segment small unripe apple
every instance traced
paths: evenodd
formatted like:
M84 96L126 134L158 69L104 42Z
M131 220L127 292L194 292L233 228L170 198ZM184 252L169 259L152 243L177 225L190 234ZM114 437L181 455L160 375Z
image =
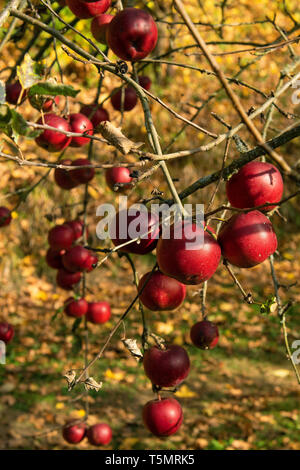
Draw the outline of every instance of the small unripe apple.
M111 0L99 0L90 2L79 0L66 0L67 5L75 16L80 19L87 19L101 14L105 12L109 7L111 3Z
M117 189L117 191L120 192L124 191L130 187L130 182L132 181L132 177L130 175L130 169L126 167L114 167L106 170L105 175L106 181L110 189L114 190L114 188L115 184L120 183L124 184L125 185Z
M145 352L143 359L143 364L146 375L151 381L154 384L161 387L174 387L181 383L188 375L190 368L190 362L189 357L185 349L177 345L170 345L165 349L161 349L157 346L152 347Z
M186 291L186 286L175 279L165 275L158 271L153 272L145 287L140 295L140 299L143 304L144 305L151 310L156 311L173 310L180 306L185 299ZM138 292L142 289L150 274L148 271L141 279L138 286Z
M70 175L73 181L77 184L85 184L92 180L95 174L95 169L93 168L84 168L80 169L81 168L77 169L71 170ZM83 166L90 165L92 164L90 160L84 158L80 158L75 160L74 160L72 164L74 166Z
M49 244L53 249L58 250L65 250L71 247L71 246L74 241L75 237L72 228L65 224L61 224L63 225L58 225L54 227L49 231L48 236L48 240Z
M129 111L133 109L136 105L138 100L136 92L132 87L129 86L125 88L123 92L124 94L123 111ZM118 89L111 97L111 103L114 109L118 111L122 111L122 89Z
M64 426L62 431L63 437L68 443L72 444L76 444L82 441L86 434L86 430L87 428L84 422L72 424L72 420Z
M72 220L74 221L69 221L65 222L65 225L67 225L72 228L72 229L74 232L74 239L77 240L83 236L83 229L84 225L83 221L79 220Z
M95 446L103 446L107 445L111 442L112 436L112 430L109 425L108 425L104 423L98 423L88 428L87 432L87 436L89 443Z
M57 273L56 280L57 285L63 289L66 290L72 290L73 286L77 284L80 281L81 277L81 272L69 273L71 272L64 270L66 269L59 269Z
M85 105L81 108L80 112L89 118L95 129L99 124L100 122L105 121L109 121L109 115L106 109L97 104L91 104L89 105Z
M278 202L281 200L283 192L283 182L281 174L275 166L266 162L254 161L246 164L235 174L229 180L226 185L226 191L229 202L233 207L240 208L252 208L267 203ZM261 208L262 211L268 211L274 208L276 206L266 206L266 208Z
M51 152L57 152L62 150L66 148L71 142L71 138L64 134L56 131L52 130L45 129L35 140L38 145L43 148ZM53 113L49 113L44 115L44 122L42 117L38 120L38 124L44 124L56 128L56 129L68 132L71 130L68 122L63 118Z
M116 14L116 15L109 24L107 34L107 43L114 53L121 59L128 61L137 61L146 57L154 48L156 44L158 35L156 24L151 15L146 11L134 8L126 8Z
M47 113L51 111L54 105L58 106L60 99L59 95L54 97L54 96L50 98L46 98L45 96L41 95L32 95L34 96L29 96L29 101L32 106L37 109L42 110Z
M138 254L142 255L151 252L156 246L159 233L159 219L154 213L137 212L137 215L129 215L127 210L123 210L118 212L112 221L111 226L109 230L112 241L115 246L118 246L136 238L135 236L131 236L131 233L139 232L140 239L125 246L119 249L124 252ZM111 233L114 225L116 229L115 234ZM147 233L151 230L151 233Z
M50 247L47 252L46 257L46 261L49 266L54 269L59 269L63 268L62 257L64 253L64 250L57 250Z
M87 320L95 324L102 324L106 322L110 319L111 315L111 311L110 306L108 302L103 301L101 302L89 302L88 305L87 316Z
M277 247L277 238L270 220L263 214L256 210L246 213L242 213L234 215L230 218L228 222L224 223L219 234L218 240L221 246L223 256L233 265L242 268L249 268L257 265L261 263L274 253Z
M79 133L84 133L88 135L93 135L93 125L91 121L84 114L78 113L74 113L69 115L69 121L70 127L72 132ZM73 136L71 140L70 147L81 147L86 144L89 143L90 139L86 137L82 137L78 136L78 137Z
M65 305L64 311L68 317L74 317L78 318L83 316L86 315L88 308L88 302L83 298L77 299L73 299L75 298L71 297L66 300Z
M149 91L151 87L152 82L150 78L147 76L140 76L138 77L139 83L145 90Z
M2 227L6 226L10 224L12 219L11 212L7 207L1 206L0 209L0 227Z
M193 325L190 331L190 336L193 344L197 347L201 349L213 349L217 345L219 338L219 334L217 325L212 322L207 320L203 320Z
M22 91L22 87L19 81L17 81L10 83L6 83L5 87L6 89L6 101L11 104L15 105L17 104ZM24 89L21 101L22 103L26 97L27 92Z
M14 335L14 329L12 325L6 322L1 322L0 325L0 341L2 341L6 344L7 344L13 339Z
M105 14L104 14L94 17L91 24L91 32L95 39L102 44L106 45L107 44L106 33L107 35L108 26L111 21L114 17L113 15Z
M58 168L56 168L54 172L54 178L57 185L63 189L69 190L74 188L78 186L78 184L72 179L70 174L71 170L67 170ZM60 162L62 165L66 165L71 166L73 162L69 159L65 159Z
M207 230L203 230L203 225L187 222L179 238L176 238L177 225L170 226L170 239L164 238L159 239L157 247L157 260L160 270L165 274L176 279L184 284L199 284L209 279L215 272L218 266L221 255L221 250L219 244ZM182 228L178 227L179 231ZM212 231L210 227L207 228Z
M62 258L62 260L64 267L67 271L72 272L83 271L90 267L90 260L91 252L87 249L79 245L75 245L66 251Z
M155 435L160 437L165 436L169 436L177 432L181 425L183 420L183 412L181 406L177 400L171 397L172 398L164 398L160 400L158 399L152 400L145 404L143 410L143 420L146 427Z

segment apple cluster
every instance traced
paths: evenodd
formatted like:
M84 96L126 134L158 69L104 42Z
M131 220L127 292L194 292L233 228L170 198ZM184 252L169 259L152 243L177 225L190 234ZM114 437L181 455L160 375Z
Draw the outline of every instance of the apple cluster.
M65 441L71 444L77 444L83 440L86 436L91 445L99 447L108 445L112 439L112 429L108 424L104 423L98 423L94 425L89 427L83 422L74 422L74 420L65 424L62 431L62 434Z

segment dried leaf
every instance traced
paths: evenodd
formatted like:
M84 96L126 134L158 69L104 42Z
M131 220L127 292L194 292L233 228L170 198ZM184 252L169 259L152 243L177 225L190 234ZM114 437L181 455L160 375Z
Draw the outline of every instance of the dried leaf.
M103 383L101 382L98 383L93 377L89 377L89 378L85 380L84 384L85 388L87 391L92 390L94 390L98 392L102 387Z
M135 339L122 339L122 341L125 347L128 349L132 356L136 358L138 362L143 356L143 355L140 349L137 344L137 340Z
M70 391L72 388L74 384L76 376L76 372L73 370L68 370L64 375L65 379L66 378L68 385L68 390Z
M102 135L110 144L114 146L122 153L126 155L133 150L135 150L145 144L141 142L137 143L132 141L125 136L123 134L120 128L117 128L112 124L108 121L104 121L99 124L98 128Z

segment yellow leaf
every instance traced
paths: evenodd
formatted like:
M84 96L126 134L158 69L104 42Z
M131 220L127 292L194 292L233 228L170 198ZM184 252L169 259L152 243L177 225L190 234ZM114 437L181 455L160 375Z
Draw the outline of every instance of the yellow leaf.
M76 410L72 412L72 415L78 417L78 418L82 418L84 417L86 413L84 409L79 409L81 410Z
M107 369L104 374L106 378L114 380L118 382L124 379L125 373L124 371L119 371L115 372L110 369Z
M93 187L89 186L88 189L88 193L93 199L97 199L99 198L99 194Z
M123 442L121 443L120 450L129 450L133 448L133 447L139 440L138 438L128 437L130 438L125 438Z
M191 398L197 396L197 394L191 390L188 386L184 384L179 390L178 392L177 390L176 396L178 396L182 398Z
M17 219L18 217L18 213L14 211L12 211L11 214L12 219Z
M174 330L174 326L171 324L170 323L156 322L155 325L155 327L158 333L161 334L169 334Z
M64 403L60 402L57 402L55 407L57 408L55 409L63 409L64 407Z
M282 378L288 377L287 376L291 373L287 370L283 369L280 369L273 371L272 374L277 377Z
M290 253L286 252L284 254L283 252L283 257L288 260L293 260L294 257L295 256Z

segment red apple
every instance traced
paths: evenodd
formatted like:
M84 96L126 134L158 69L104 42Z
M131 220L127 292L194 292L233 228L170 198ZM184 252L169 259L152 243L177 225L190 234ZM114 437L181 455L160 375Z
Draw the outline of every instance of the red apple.
M145 352L143 359L143 364L146 375L150 379L152 383L160 387L174 387L181 383L188 375L190 368L190 362L189 357L185 349L177 345L170 345L165 349L161 349L157 346L152 347Z
M58 225L54 227L49 231L48 236L48 240L49 244L53 249L58 250L64 250L70 248L75 239L74 234L72 228L65 224L61 224L63 225Z
M180 306L185 299L186 291L186 286L173 278L167 276L158 271L157 271L152 274L145 287L140 295L140 299L143 304L144 305L151 310L156 311L173 310ZM138 289L140 291L149 277L150 272L144 275L139 282Z
M65 222L65 225L67 225L72 228L72 229L74 232L74 239L77 240L83 236L83 229L84 225L83 221L79 220L72 220L74 221L69 221Z
M56 250L50 247L47 252L46 257L46 261L49 266L54 269L59 269L63 268L62 257L63 253L64 255L64 250Z
M106 182L110 189L114 190L114 188L115 184L120 183L124 184L125 185L117 189L117 191L120 192L124 191L130 187L130 182L132 181L132 177L130 175L130 171L131 170L126 167L114 167L106 170L105 174Z
M111 0L101 0L89 2L84 1L80 0L65 0L68 6L75 16L76 16L80 19L87 19L101 14L105 12L109 7L111 3Z
M139 83L145 90L149 91L151 87L152 82L150 78L147 76L140 76L138 77Z
M80 281L81 277L81 272L70 273L64 269L59 269L57 273L56 280L57 285L63 289L66 290L72 290L73 286L77 284Z
M72 421L65 425L62 431L63 437L68 443L72 444L76 444L82 441L84 438L86 434L86 426L84 422L72 424Z
M88 302L83 298L77 299L77 300L72 297L71 297L66 300L65 305L64 311L68 317L75 317L77 318L86 315L88 308Z
M155 22L150 14L146 11L134 8L125 8L116 15L109 24L107 34L107 41L109 46L118 57L126 61L137 61L146 57L155 47L157 40L158 32Z
M96 104L91 104L89 105L85 105L81 108L80 112L89 118L95 129L99 124L100 122L105 121L109 121L109 115L106 109Z
M91 252L87 249L80 245L76 245L67 250L65 254L63 255L62 260L64 267L67 271L72 272L83 271L90 267L90 260Z
M143 412L143 420L145 425L154 435L159 436L169 436L177 432L181 425L183 420L183 414L181 406L177 400L171 397L171 398L156 399L148 402L144 405Z
M70 170L60 169L61 168L56 168L54 172L54 178L57 185L63 189L69 190L74 188L78 186L71 177L70 172ZM65 159L60 162L62 165L66 165L71 166L73 162L69 159Z
M160 270L165 274L176 279L184 284L199 284L209 279L215 272L218 266L221 255L221 250L219 244L207 230L203 230L203 225L187 222L180 238L176 239L176 232L179 227L177 224L170 227L170 239L159 238L157 249L157 260ZM212 231L210 227L207 228Z
M102 446L107 445L111 442L112 436L112 430L109 425L108 425L104 423L99 423L90 427L87 431L87 436L89 443L95 446Z
M253 161L245 165L235 174L229 180L226 185L227 196L230 203L233 207L242 208L252 208L267 203L278 202L281 200L283 192L283 182L281 174L275 166L269 163L257 161ZM268 211L274 208L276 206L266 206L266 208L260 210Z
M81 168L77 169L71 170L70 175L72 179L77 185L80 184L85 184L92 180L95 174L95 169L93 168L84 168L80 169ZM92 164L90 160L82 158L81 158L74 160L72 164L74 166L83 166L90 165Z
M70 127L72 132L79 133L84 133L88 135L93 135L93 125L91 121L84 114L78 113L74 113L69 116L69 121ZM86 137L77 137L73 136L71 140L70 147L81 147L86 144L89 143L90 139Z
M136 105L138 100L136 92L132 87L129 86L124 89L124 97L123 110L125 111L129 111L133 109ZM122 89L118 89L111 97L111 103L114 109L118 111L122 111Z
M19 81L16 81L12 83L6 83L5 87L6 89L6 101L11 104L15 105L17 104L22 91L22 87ZM23 102L26 97L27 93L25 89L22 96L21 102Z
M228 222L224 223L219 234L218 240L221 246L223 256L233 265L242 268L249 268L257 265L261 263L274 253L277 247L277 238L270 220L263 214L256 210L246 213L242 213L234 215L230 218Z
M219 334L217 325L207 320L203 320L193 325L190 331L190 336L192 341L195 346L201 349L213 349L217 345L219 338Z
M0 325L0 341L2 341L6 344L7 344L13 339L14 335L14 329L12 325L6 322L1 322Z
M138 237L141 239L122 247L121 251L131 253L143 255L152 251L156 246L159 233L159 218L154 214L139 212L135 215L129 215L128 210L122 210L116 214L110 225L109 230L112 241L116 247ZM114 234L114 228L116 229ZM151 230L151 233L147 233Z
M57 107L61 98L58 96L53 97L49 98L44 97L46 96L39 95L32 95L34 96L29 96L29 101L32 106L37 109L41 109L45 112L49 112L52 110L54 103Z
M12 219L11 212L7 207L1 206L0 209L0 227L2 227L6 226L10 224Z
M87 271L85 272L90 272L96 268L97 267L98 259L97 255L90 253L89 259L87 261L85 270Z
M110 306L108 302L103 301L101 302L88 302L87 320L95 324L102 324L106 322L110 319L111 315L111 313Z
M106 35L108 27L108 25L114 17L115 16L107 14L104 14L97 16L92 20L91 27L91 32L95 39L102 44L106 45L107 44L106 39Z
M43 148L51 152L57 152L62 150L66 148L71 142L71 138L62 133L53 130L49 130L45 129L35 140L38 145ZM63 118L53 113L49 113L44 115L44 123L42 117L38 120L38 124L45 124L47 125L63 131L70 132L70 127L67 121Z

